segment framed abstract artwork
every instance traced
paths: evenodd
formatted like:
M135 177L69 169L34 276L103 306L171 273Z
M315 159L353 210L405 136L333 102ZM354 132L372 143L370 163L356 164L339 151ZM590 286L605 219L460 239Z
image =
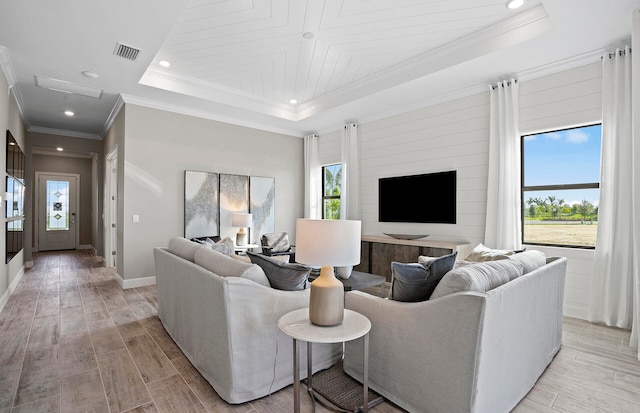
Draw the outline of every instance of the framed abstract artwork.
M215 235L220 233L219 173L215 173L191 171L185 171L185 193L184 216L184 226L185 238L190 238Z
M252 214L251 243L260 245L260 236L265 233L272 233L275 229L275 178L269 177L261 177L251 176L249 182L249 195L250 203L249 210Z
M232 219L231 214L234 212L249 212L249 176L243 175L220 174L220 238L228 237L234 240L239 229L231 225ZM248 232L251 234L251 227Z
M232 212L252 213L251 226L247 228L249 235L249 243L259 245L261 234L274 232L275 226L275 178L221 173L192 171L186 170L185 175L184 229L184 238L190 238L219 235L221 238L228 237L235 240L239 228L232 226Z

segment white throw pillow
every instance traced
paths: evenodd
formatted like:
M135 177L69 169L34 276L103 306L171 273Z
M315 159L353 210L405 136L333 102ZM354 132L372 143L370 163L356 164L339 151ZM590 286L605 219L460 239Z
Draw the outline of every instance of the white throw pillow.
M241 277L249 279L259 284L270 287L269 281L261 267L255 264L246 263L221 253L213 250L206 246L203 246L196 251L194 258L195 263L216 274L223 277Z
M461 266L450 271L441 279L431 296L430 300L461 291L473 291L486 292L510 281L522 275L523 273L523 264L509 260L498 260Z
M481 243L479 243L468 256L463 259L466 261L483 262L488 261L492 261L497 260L506 259L515 253L513 250L502 250L492 249L486 246Z

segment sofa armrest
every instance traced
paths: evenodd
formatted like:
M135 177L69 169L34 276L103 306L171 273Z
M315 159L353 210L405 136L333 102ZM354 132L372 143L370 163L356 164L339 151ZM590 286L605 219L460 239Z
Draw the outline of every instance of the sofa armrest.
M465 396L472 393L477 359L476 348L481 333L479 327L484 316L486 293L457 293L430 301L414 303L399 302L378 297L357 291L347 292L345 307L365 315L371 322L369 360L369 381L371 388L408 411L430 411L439 412L470 411L470 398ZM344 370L358 380L362 381L362 344L356 340L345 344Z

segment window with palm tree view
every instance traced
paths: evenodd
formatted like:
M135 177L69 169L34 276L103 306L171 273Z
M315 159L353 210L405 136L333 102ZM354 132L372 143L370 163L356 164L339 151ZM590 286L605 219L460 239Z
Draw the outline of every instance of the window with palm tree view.
M322 183L323 192L322 203L323 201L322 216L323 219L340 219L341 199L340 201L342 178L342 163L323 166L322 170L323 184Z
M522 151L523 173L522 190L523 212L523 242L529 244L585 248L595 248L598 222L598 214L601 138L601 124L587 126L522 136Z

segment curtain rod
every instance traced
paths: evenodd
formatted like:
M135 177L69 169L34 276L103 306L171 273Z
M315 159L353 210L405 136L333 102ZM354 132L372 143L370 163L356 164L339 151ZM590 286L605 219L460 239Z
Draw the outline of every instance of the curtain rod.
M619 49L618 52L619 56L623 56L626 55L626 50L624 49ZM612 52L614 53L608 53L608 58L611 59L616 56L616 52ZM629 53L633 52L632 51L632 49L630 46L628 49ZM602 55L601 60L605 57L603 56Z
M504 87L504 83L506 82L501 82L497 85L491 85L492 90L494 90L499 86L500 86ZM508 86L510 86L512 82L513 81L507 81L506 84ZM518 80L516 79L513 80L514 83L518 83Z

